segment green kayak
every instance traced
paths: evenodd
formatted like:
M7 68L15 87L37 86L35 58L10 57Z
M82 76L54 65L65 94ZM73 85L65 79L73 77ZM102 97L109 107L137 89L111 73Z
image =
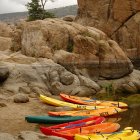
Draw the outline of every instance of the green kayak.
M84 119L88 117L82 116L73 116L75 117L71 116L56 116L58 117L54 116L26 116L25 119L27 122L34 123L39 123L48 124L63 123L74 121Z

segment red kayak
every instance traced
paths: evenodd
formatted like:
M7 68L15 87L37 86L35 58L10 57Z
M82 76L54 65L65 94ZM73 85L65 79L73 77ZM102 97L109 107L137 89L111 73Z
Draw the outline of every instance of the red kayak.
M123 108L127 108L128 106L126 103L114 101L97 100L92 99L87 97L83 97L73 96L67 95L63 93L60 93L60 96L64 101L76 104L84 105L93 106L105 106L112 107Z
M56 131L52 131L52 133L50 134L49 132L49 135L53 135L56 136L64 138L68 140L74 140L74 138L75 134L79 134L84 135L98 133L111 133L117 131L120 127L120 125L116 123L107 122L109 123L104 123L93 125L88 126L84 127L74 128L68 130ZM46 134L45 131L44 127L43 129L42 127L41 130L44 134Z
M99 124L105 121L105 118L103 117L93 116L95 117L92 117L76 121L72 122L66 123L61 124L48 127L41 127L40 129L44 134L48 135L52 135L53 130L54 131L61 132L59 131L69 130L75 128L77 128L87 126L98 124Z

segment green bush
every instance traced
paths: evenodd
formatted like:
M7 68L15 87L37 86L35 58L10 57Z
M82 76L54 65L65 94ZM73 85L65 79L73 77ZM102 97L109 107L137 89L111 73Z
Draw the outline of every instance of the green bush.
M43 19L48 18L55 18L55 17L54 13L51 13L47 11L46 10L43 18Z
M105 90L108 96L108 97L116 95L115 94L115 90L112 83L110 83L102 86Z

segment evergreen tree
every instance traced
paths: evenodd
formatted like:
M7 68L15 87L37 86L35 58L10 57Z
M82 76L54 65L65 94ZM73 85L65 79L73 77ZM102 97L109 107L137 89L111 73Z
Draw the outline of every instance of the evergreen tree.
M44 1L41 1L41 4L43 5L40 5L40 0L31 0L31 2L30 2L26 5L28 10L28 20L30 21L42 19L48 18L52 18L55 17L54 14L48 12L44 9L45 7L45 5L47 1L45 0L45 3L42 3Z
M40 3L39 5L39 0L33 0L26 5L28 10L28 20L30 21L35 20L42 19L43 8L42 10Z

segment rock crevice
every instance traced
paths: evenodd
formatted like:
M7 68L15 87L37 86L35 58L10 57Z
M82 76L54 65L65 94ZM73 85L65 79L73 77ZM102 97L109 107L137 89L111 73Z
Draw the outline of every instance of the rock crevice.
M76 18L76 22L81 23L79 24L95 27L103 31L110 37L114 40L117 41L120 46L126 53L129 58L134 59L139 59L140 57L140 35L139 31L140 15L140 1L138 0L108 0L104 1L100 0L86 0L88 1L82 0L78 0L78 4L79 8L77 17ZM88 17L87 14L86 14L88 11ZM128 26L127 27L127 28L124 27Z

